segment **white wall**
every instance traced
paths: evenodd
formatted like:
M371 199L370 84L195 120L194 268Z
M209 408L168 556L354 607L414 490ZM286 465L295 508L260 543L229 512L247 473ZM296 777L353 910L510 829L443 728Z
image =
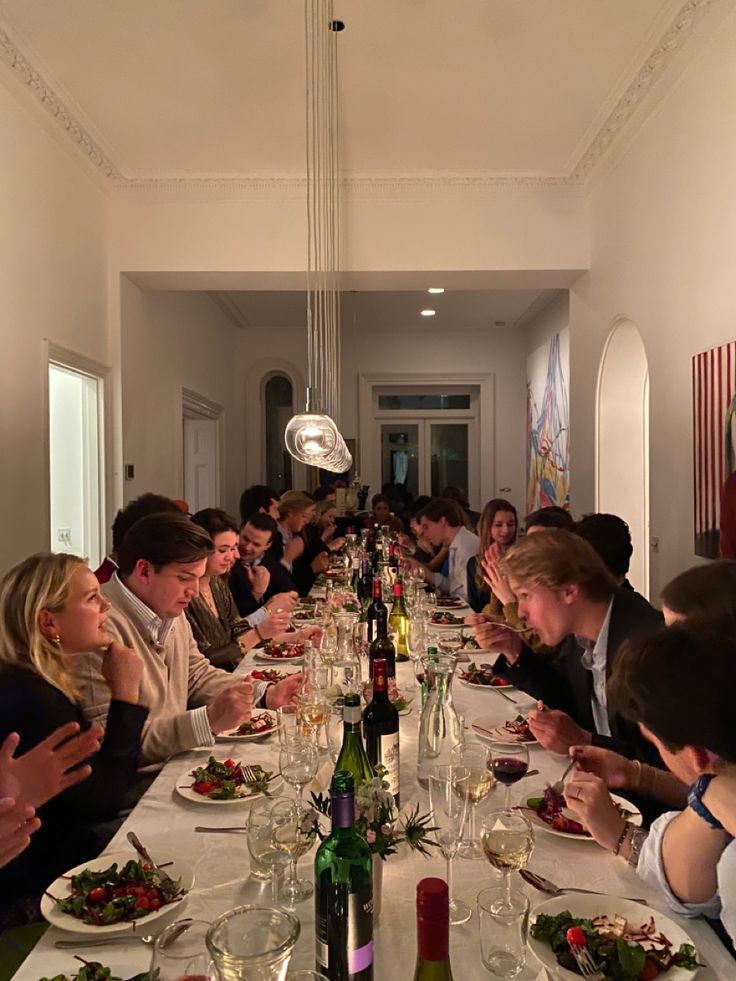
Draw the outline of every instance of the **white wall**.
M223 407L221 454L223 460L222 505L235 515L243 484L245 465L244 379L238 369L236 330L205 293L155 292L143 290L123 277L121 286L123 461L135 465L135 479L124 483L124 500L128 501L147 490L179 498L183 496L183 442L182 389L186 388Z
M107 263L109 236L107 200L86 175L72 151L63 148L0 83L0 295L3 301L0 323L0 453L4 478L0 482L0 509L6 518L0 543L0 571L29 554L49 547L47 424L45 401L47 374L43 338L106 365L112 362L107 326Z
M736 171L736 16L732 13L699 58L692 63L612 173L593 187L591 198L593 249L590 272L578 279L571 292L571 403L573 506L576 513L594 508L595 389L603 346L613 322L622 316L631 320L641 333L650 367L651 535L659 540L659 551L651 555L651 596L675 574L694 563L691 367L692 354L736 338L736 278L733 273L733 258L736 253L736 199L733 176Z

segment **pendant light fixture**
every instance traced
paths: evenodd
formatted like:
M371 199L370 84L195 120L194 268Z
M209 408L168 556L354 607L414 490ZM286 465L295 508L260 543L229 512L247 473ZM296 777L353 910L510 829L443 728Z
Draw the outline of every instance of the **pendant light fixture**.
M306 302L308 382L305 412L295 415L287 424L284 437L288 452L300 462L336 473L346 472L352 464L352 457L335 421L339 411L340 387L340 295L338 287L339 255L339 174L337 124L337 34L345 25L333 19L333 0L305 0L307 236L307 283Z

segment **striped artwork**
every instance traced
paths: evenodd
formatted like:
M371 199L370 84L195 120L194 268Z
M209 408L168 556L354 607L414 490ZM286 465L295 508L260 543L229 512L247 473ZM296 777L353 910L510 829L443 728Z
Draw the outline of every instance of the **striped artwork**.
M719 530L721 494L724 483L736 467L736 341L695 355L692 360L693 422L694 448L694 508L695 554L708 558L719 558Z

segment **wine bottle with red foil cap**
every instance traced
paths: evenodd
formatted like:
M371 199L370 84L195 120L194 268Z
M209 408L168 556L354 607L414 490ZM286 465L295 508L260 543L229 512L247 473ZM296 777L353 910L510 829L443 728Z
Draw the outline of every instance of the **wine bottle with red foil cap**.
M315 860L315 892L316 968L331 981L373 981L373 929L372 858L369 846L355 831L354 781L351 773L338 769L333 775L331 789L332 834L319 846Z
M417 885L416 898L417 926L417 958L414 976L414 981L452 981L452 974L449 956L449 893L447 883L442 879L430 877L422 879Z
M373 699L366 707L363 714L363 727L367 757L374 771L379 764L386 768L385 778L396 803L396 811L400 809L400 793L399 772L400 768L399 733L399 716L397 710L388 697L386 660L378 657L373 663Z
M368 641L372 643L376 636L376 623L379 615L384 614L388 618L388 609L382 598L382 588L380 578L374 576L373 583L373 598L367 610L368 636Z

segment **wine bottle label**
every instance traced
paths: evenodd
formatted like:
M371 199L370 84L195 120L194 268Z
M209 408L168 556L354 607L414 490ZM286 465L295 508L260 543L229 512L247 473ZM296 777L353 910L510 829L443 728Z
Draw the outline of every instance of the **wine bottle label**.
M347 723L356 724L360 723L362 718L362 712L360 704L354 706L350 705L343 705L343 721Z
M350 977L357 976L371 968L373 961L373 910L372 885L359 891L350 894L348 905L348 965Z
M349 894L347 882L327 885L323 898L318 895L315 924L316 962L319 970L334 981L352 981L372 978L373 952L373 905L371 885Z
M393 796L398 797L400 790L399 778L400 764L399 732L378 736L378 752L379 758L377 762L383 765L387 771L385 778L389 785L389 789Z

